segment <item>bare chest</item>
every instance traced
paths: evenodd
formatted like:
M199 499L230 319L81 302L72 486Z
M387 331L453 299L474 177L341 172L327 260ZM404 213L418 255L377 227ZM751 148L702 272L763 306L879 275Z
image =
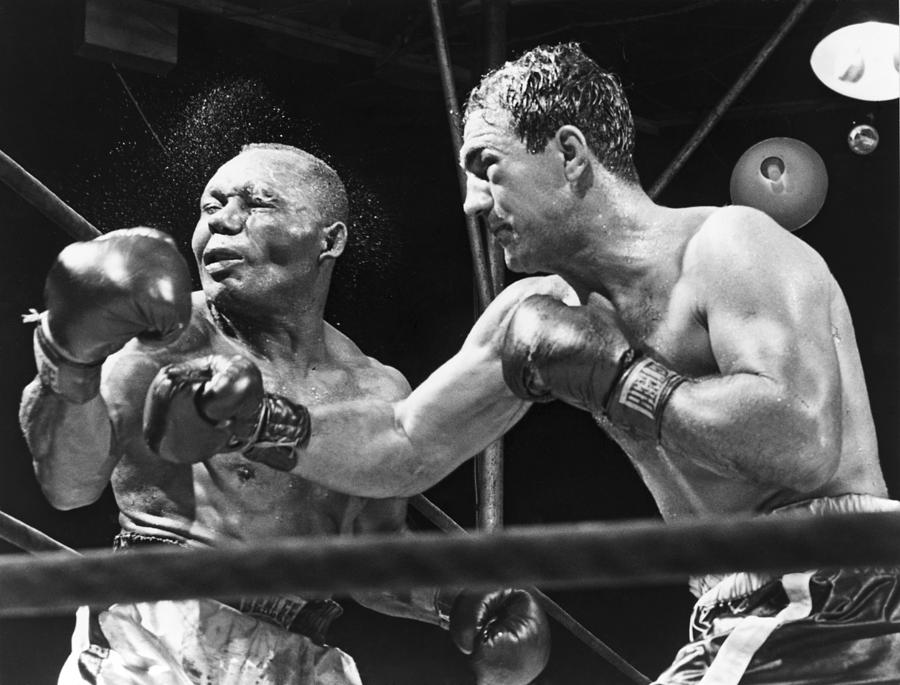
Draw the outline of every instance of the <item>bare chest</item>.
M137 521L167 521L165 525L181 532L185 537L259 539L288 535L327 535L349 531L363 504L363 500L330 490L294 475L248 459L239 452L221 453L199 463L180 465L162 461L146 449L141 438L142 398L150 377L133 388L134 401L120 403L118 420L122 437L126 438L127 452L115 474L114 485L118 499L127 516ZM307 406L369 396L377 392L377 381L364 365L332 363L295 368L288 364L253 359L262 372L265 392L277 394ZM160 364L172 363L213 353L230 355L239 352L229 342L212 339L198 349L160 359Z
M679 283L669 292L661 294L643 294L628 302L617 310L623 331L633 346L647 353L674 371L692 377L707 375L718 371L711 347L709 335L701 309L689 286Z

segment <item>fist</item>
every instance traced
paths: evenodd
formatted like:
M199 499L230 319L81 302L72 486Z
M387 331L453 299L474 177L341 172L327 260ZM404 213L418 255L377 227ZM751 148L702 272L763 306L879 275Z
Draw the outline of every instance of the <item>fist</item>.
M195 463L225 451L238 451L248 446L258 431L264 399L263 383L260 371L252 361L239 355L229 357L212 355L164 367L156 375L146 395L143 421L144 437L150 449L166 460L181 463Z
M522 589L504 589L495 591L474 592L462 591L453 602L449 617L451 637L458 648L469 656L479 685L525 685L535 679L548 663L550 651L550 630L546 616L531 594Z
M164 367L157 373L146 395L143 419L143 434L148 447L163 459L179 463L196 463L219 453L241 451L247 459L260 462L279 470L290 471L296 463L295 449L304 445L310 434L310 420L307 408L281 396L264 392L262 376L257 366L249 359L240 355L229 357L211 355L205 357Z
M73 243L62 250L49 272L45 281L46 325L52 345L62 357L80 364L97 364L134 337L167 341L176 338L187 325L191 314L191 281L188 267L172 239L162 232L148 228L134 228L114 231L89 241Z
M516 396L532 401L545 401L560 399L580 408L595 411L602 410L622 371L625 359L630 347L619 327L613 310L594 305L571 307L557 299L546 295L532 295L521 302L513 311L509 319L501 347L501 357L504 380Z

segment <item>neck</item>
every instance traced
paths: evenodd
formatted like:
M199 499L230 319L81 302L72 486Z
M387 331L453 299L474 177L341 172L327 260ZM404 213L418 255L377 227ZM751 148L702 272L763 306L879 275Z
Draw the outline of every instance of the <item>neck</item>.
M580 293L598 292L614 303L644 289L657 278L658 271L667 264L673 241L678 240L671 214L677 211L655 204L641 188L615 180L588 198L576 219L583 228L578 232L583 238L582 244L561 259L554 270Z
M316 298L300 297L290 300L291 306L272 309L250 307L243 309L208 302L208 306L213 319L224 334L238 342L254 355L273 361L289 361L294 368L302 368L317 364L327 356L326 340L326 325L323 318L325 297Z

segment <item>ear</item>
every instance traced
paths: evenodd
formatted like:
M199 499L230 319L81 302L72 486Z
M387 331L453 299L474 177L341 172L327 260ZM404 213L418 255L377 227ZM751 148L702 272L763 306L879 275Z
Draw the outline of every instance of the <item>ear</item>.
M556 144L563 156L564 162L564 174L569 182L578 185L584 183L591 170L591 154L584 135L579 128L573 125L563 125L557 131L554 138Z
M338 221L322 229L323 244L318 260L320 263L327 258L335 259L342 254L346 246L348 232L345 223Z

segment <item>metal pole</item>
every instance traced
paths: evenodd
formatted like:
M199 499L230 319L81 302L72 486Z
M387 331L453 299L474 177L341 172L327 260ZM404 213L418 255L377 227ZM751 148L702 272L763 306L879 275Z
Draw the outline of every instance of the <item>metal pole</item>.
M510 0L482 0L482 8L484 12L484 27L485 65L489 70L499 66L506 61L506 18ZM488 260L491 270L491 279L494 285L494 295L498 294L506 283L506 268L503 258L503 248L494 236L488 234Z
M761 49L754 59L707 117L699 126L693 135L678 153L667 169L661 174L648 193L654 200L668 184L720 119L728 108L746 87L761 67L800 17L815 0L799 0L794 8L776 32Z
M507 43L507 28L508 0L482 0L485 23L486 67L490 70L503 64L506 59ZM502 246L492 235L488 235L488 254L495 297L505 286L506 273Z
M453 148L453 162L456 169L462 199L466 195L466 181L465 172L460 168L457 158L462 142L459 107L455 92L448 47L439 0L429 0L433 32L446 109ZM467 216L466 222L472 256L473 266L481 311L485 308L493 297L484 248L477 220Z
M99 230L64 202L48 188L5 153L0 150L0 179L72 237L78 240L89 240L101 234Z
M503 481L503 443L502 438L489 445L475 460L476 518L478 527L487 531L497 530L503 528L503 502L504 498ZM505 60L507 37L506 25L508 0L482 0L486 54L486 66L489 70L501 64ZM494 237L487 233L487 251L492 287L495 296L504 288L506 275L502 247Z

